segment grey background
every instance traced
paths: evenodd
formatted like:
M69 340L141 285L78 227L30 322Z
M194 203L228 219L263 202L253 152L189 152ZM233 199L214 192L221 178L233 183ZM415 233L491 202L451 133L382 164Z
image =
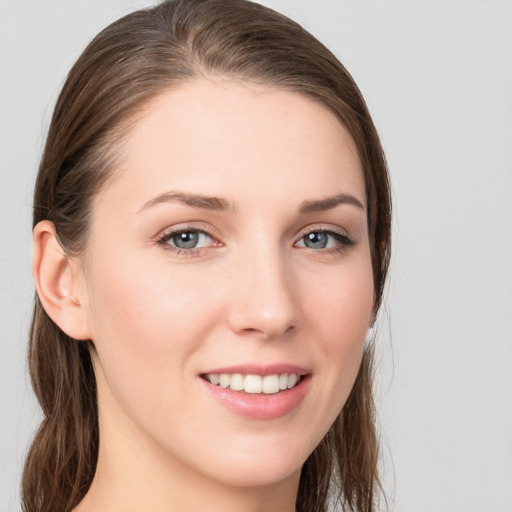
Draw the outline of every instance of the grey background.
M395 201L394 251L386 312L380 317L378 398L383 436L385 479L394 496L394 510L406 512L512 512L512 3L506 0L382 1L360 0L263 1L302 23L330 47L353 74L367 100L387 151ZM30 437L40 417L26 376L24 360L33 289L30 273L30 207L33 182L53 103L67 71L87 42L104 26L124 13L153 2L130 0L66 0L56 1L0 0L0 466L0 511L19 511L18 487L23 458Z

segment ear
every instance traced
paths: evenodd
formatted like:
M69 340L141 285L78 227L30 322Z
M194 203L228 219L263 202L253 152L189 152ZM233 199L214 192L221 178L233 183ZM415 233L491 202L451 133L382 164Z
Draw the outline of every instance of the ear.
M87 302L86 289L78 260L67 255L59 243L53 223L46 220L38 223L34 229L33 236L33 244L34 248L32 264L32 271L38 295L43 307L52 320L69 336L75 339L82 340L90 339L90 330L88 325L86 311L83 305Z

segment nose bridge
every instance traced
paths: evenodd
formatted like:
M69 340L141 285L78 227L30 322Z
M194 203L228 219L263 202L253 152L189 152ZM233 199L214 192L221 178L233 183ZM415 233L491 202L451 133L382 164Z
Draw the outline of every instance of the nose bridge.
M237 258L236 273L233 277L237 292L233 297L230 319L231 327L237 332L249 332L260 335L267 339L274 338L294 327L297 321L298 306L290 263L279 243L273 243L267 238L254 245L250 244L249 250L241 250Z

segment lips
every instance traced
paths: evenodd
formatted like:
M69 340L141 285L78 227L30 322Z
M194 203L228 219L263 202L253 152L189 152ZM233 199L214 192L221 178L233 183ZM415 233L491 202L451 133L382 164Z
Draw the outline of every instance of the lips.
M306 395L311 379L311 373L303 368L293 365L275 365L263 367L252 365L216 369L200 374L200 379L204 384L208 392L222 405L232 412L247 418L256 419L276 419L289 413L299 406Z

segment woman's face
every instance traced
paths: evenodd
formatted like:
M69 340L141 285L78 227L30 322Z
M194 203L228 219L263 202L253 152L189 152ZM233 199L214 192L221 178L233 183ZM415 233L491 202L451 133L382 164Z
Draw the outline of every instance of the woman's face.
M81 293L91 337L98 387L102 444L114 451L117 445L137 461L138 467L167 468L233 485L266 485L294 476L338 415L351 389L361 361L365 335L372 318L373 284L366 216L365 188L361 164L351 137L329 110L299 94L243 83L200 80L162 94L151 103L122 145L122 161L113 180L95 198Z

